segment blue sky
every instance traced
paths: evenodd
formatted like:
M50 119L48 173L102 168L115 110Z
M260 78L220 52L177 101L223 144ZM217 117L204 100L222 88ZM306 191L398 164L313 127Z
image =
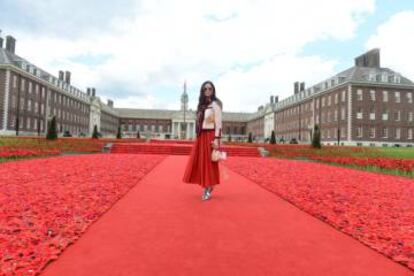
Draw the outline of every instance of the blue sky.
M397 1L393 0L377 0L376 3L375 12L371 14L366 15L363 20L358 29L356 30L354 38L346 41L329 40L325 41L320 41L306 45L303 50L302 55L319 55L331 59L337 59L339 63L336 67L337 71L341 71L352 66L355 57L367 50L365 46L368 38L375 33L377 27L384 23L397 13L409 10L414 11L414 1L406 0L401 0Z
M354 58L373 47L380 47L382 65L395 70L412 79L414 75L412 67L414 42L411 33L414 26L414 1L368 0L292 0L288 1L214 0L209 1L187 0L122 0L114 2L93 0L46 0L42 1L20 0L1 0L0 5L0 27L5 35L11 34L17 38L17 53L47 71L57 74L57 70L70 70L72 74L72 83L79 88L96 87L98 95L105 101L109 98L115 101L115 107L158 108L177 109L185 79L187 83L191 109L196 107L200 84L209 78L216 84L218 95L224 101L224 110L254 112L258 106L268 102L270 95L278 95L282 99L292 94L293 81L305 81L308 86L316 83L353 65Z

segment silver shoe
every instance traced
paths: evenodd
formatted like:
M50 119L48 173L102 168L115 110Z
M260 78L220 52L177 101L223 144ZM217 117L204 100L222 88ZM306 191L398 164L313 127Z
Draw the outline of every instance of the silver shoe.
M202 197L202 200L207 200L211 198L211 188L205 188L204 193Z

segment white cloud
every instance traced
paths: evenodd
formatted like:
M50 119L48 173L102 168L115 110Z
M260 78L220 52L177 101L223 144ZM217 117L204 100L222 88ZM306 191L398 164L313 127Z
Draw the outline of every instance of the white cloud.
M258 104L263 104L270 101L270 95L279 96L279 99L283 99L293 94L293 82L306 80L305 85L312 85L334 74L334 67L336 63L332 61L325 61L318 57L308 57L302 58L291 55L284 55L282 56L277 56L246 71L238 69L230 71L219 78L216 87L218 97L223 100L225 110L228 108L232 110L241 112L245 110L253 111L257 110Z
M334 61L323 60L317 57L300 57L298 53L309 43L325 39L346 40L352 38L359 23L364 15L374 11L374 0L347 1L343 0L332 1L326 0L292 0L288 1L242 0L236 2L229 0L199 1L180 0L174 1L161 1L143 0L129 7L136 16L122 18L118 17L108 18L110 31L92 33L87 37L69 39L19 32L17 48L20 54L38 65L54 72L60 69L68 69L72 71L75 84L82 88L88 86L96 86L100 92L115 84L122 85L121 91L128 91L129 100L114 98L116 106L145 103L151 106L179 106L178 97L176 105L171 104L171 98L160 99L156 87L170 87L174 89L186 79L189 81L190 103L194 106L198 96L199 85L207 78L217 82L219 93L225 93L222 97L225 102L225 109L229 111L254 111L259 104L267 101L270 92L284 96L291 91L292 81L303 80L309 83L316 82L332 73ZM84 55L104 55L110 57L99 64L75 64L70 60L74 57ZM130 98L136 93L135 100Z
M381 67L388 67L393 70L398 71L404 76L414 81L414 72L413 68L414 54L414 37L412 36L414 24L414 10L412 11L406 11L395 14L389 20L378 27L375 34L368 39L366 46L369 49L376 47L381 49Z

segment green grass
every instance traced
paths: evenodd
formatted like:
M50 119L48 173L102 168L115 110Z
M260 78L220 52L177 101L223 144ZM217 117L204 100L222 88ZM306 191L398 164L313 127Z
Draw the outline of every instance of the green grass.
M378 148L374 150L377 152L379 152L379 157L402 158L400 159L414 159L414 148Z
M362 167L355 165L348 165L333 163L322 162L309 160L311 162L317 162L321 163L338 167L344 167L358 170L371 172L397 176L405 177L409 178L414 179L414 172L410 173L405 172L397 170L388 170L379 168L374 166L366 167Z

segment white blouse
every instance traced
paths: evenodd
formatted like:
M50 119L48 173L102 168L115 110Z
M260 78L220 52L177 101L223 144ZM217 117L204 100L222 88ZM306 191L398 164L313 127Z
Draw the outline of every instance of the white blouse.
M215 101L213 101L208 107L205 111L204 118L202 125L202 129L215 129L215 137L221 137L222 121L222 111L220 105Z

